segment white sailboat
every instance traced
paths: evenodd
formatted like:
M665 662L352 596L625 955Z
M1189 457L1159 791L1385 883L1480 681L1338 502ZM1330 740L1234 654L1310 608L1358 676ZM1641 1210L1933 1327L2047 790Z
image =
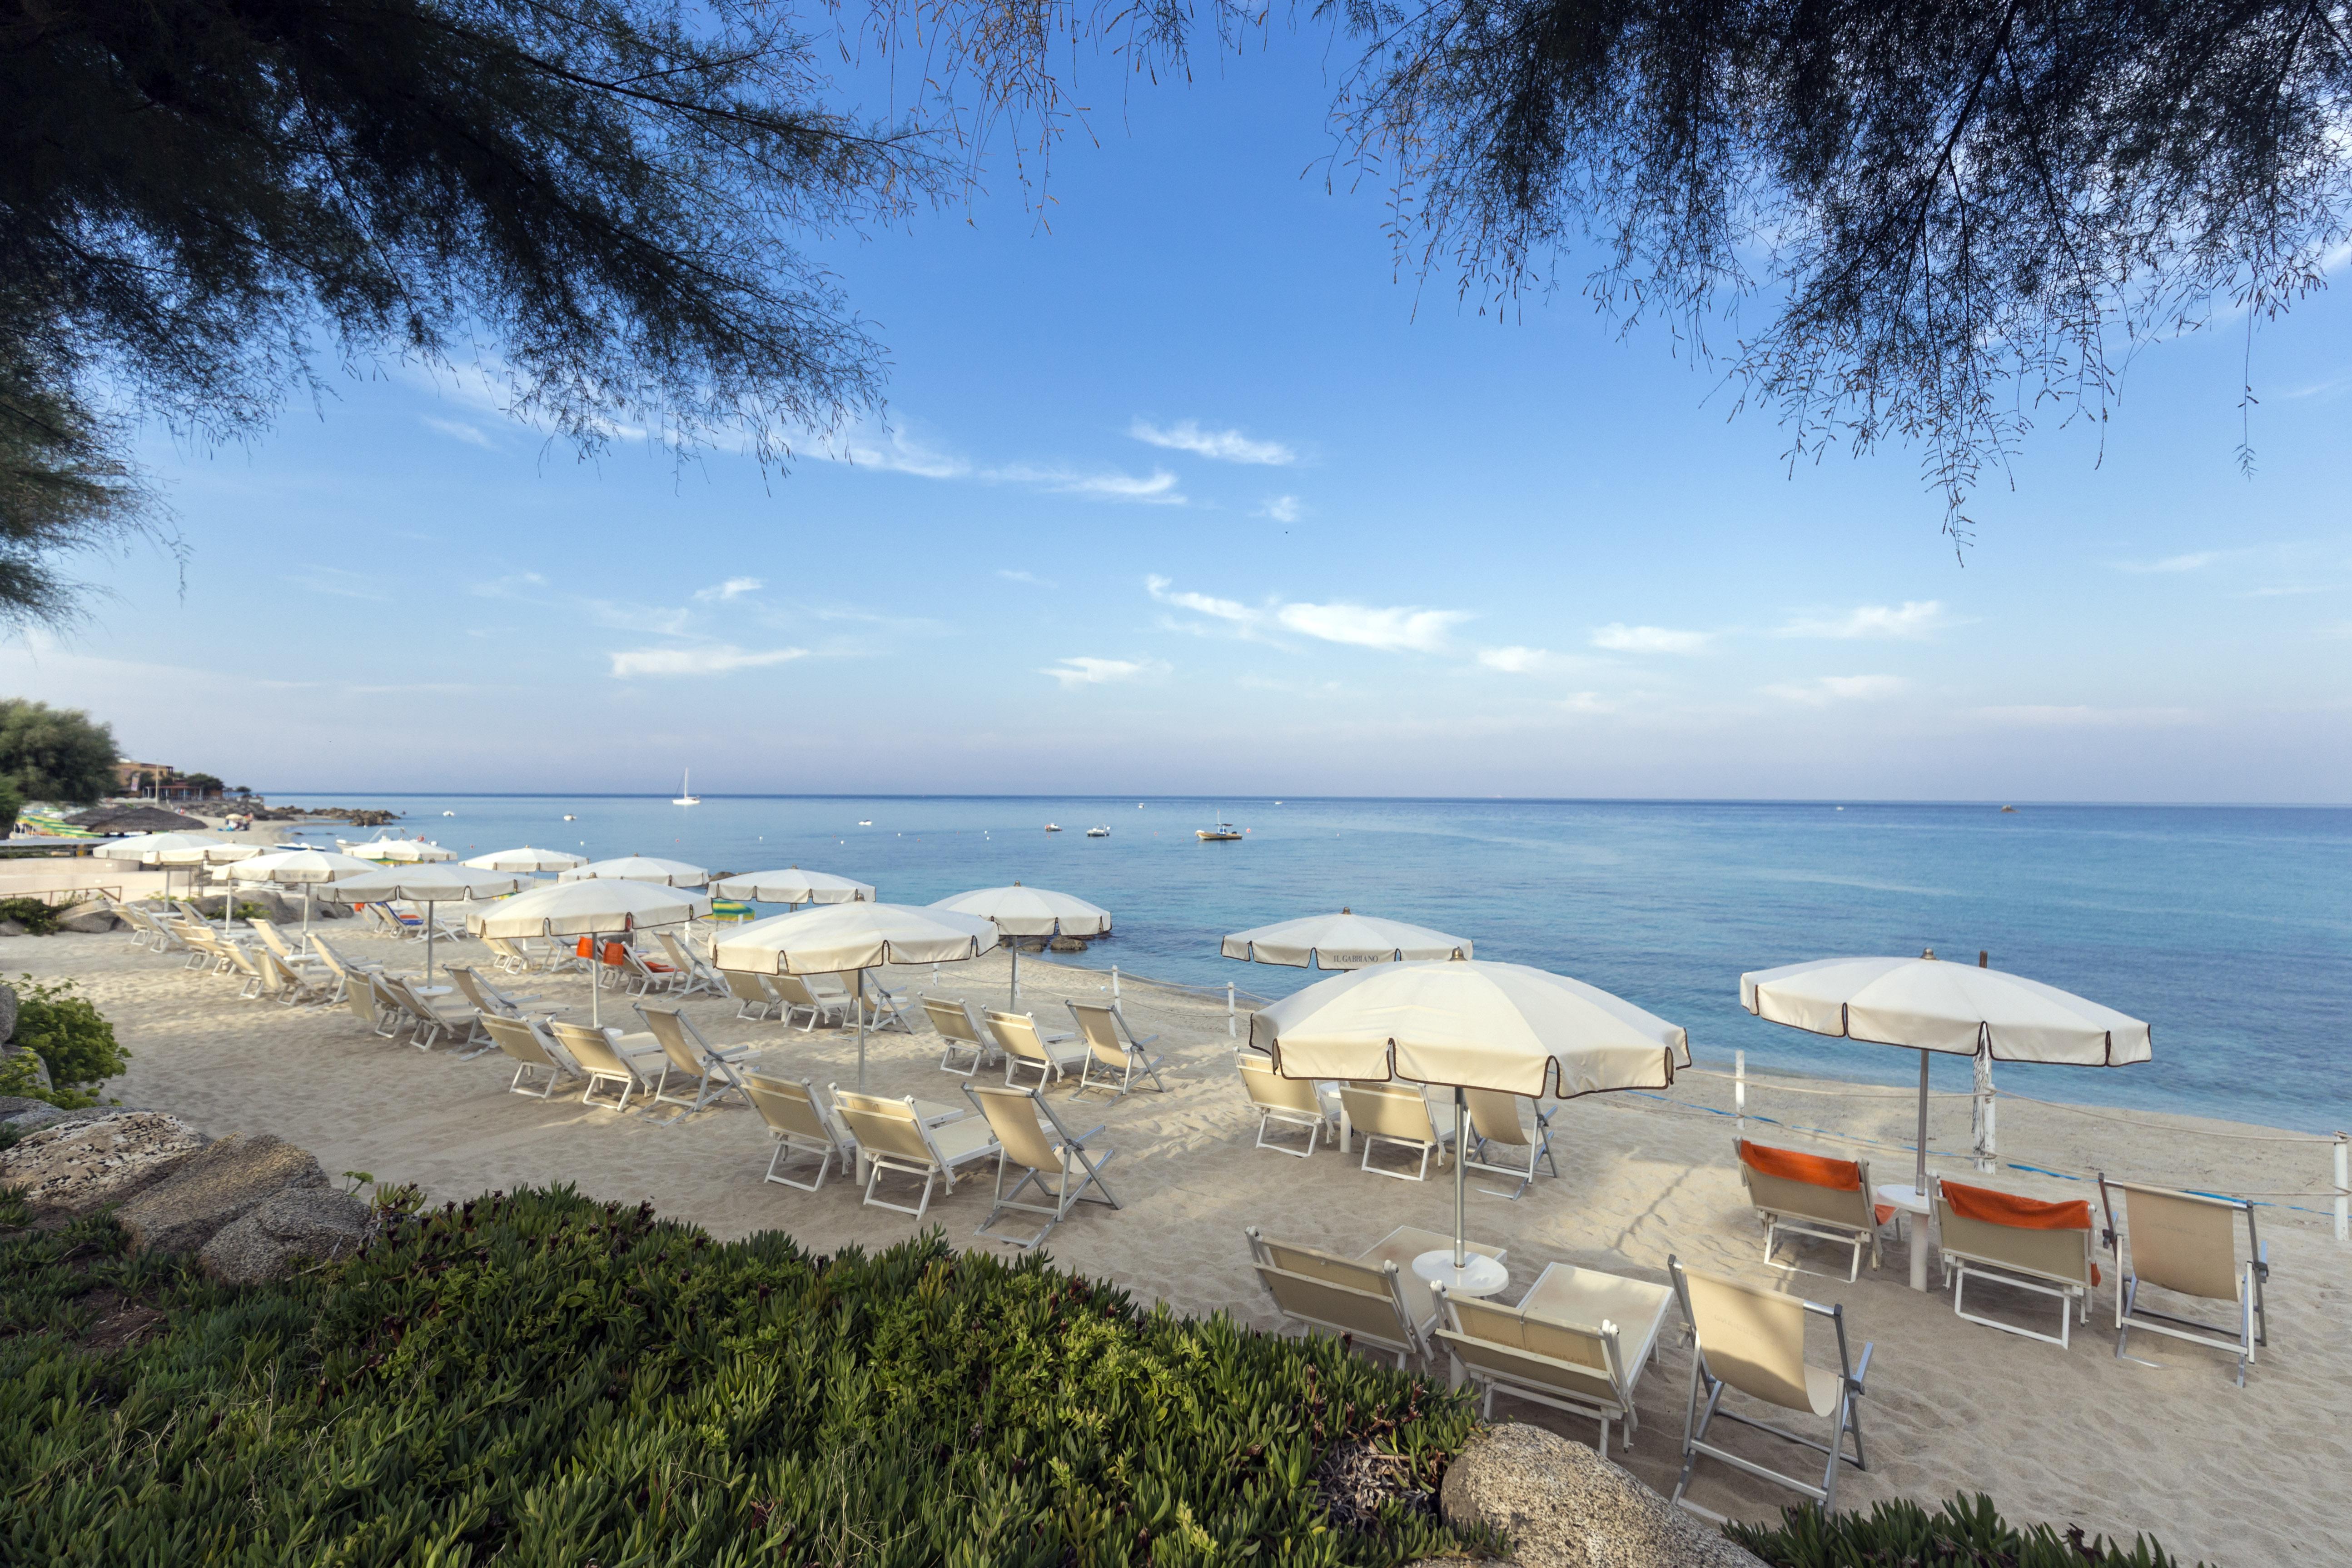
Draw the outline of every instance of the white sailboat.
M689 806L700 804L699 797L695 796L690 790L690 769L682 771L681 795L673 799L672 804L682 806Z

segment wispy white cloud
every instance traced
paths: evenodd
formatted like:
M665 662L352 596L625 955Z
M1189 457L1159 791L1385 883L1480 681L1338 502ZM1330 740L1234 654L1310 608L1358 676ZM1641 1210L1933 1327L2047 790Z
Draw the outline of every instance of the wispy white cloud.
M1921 639L1953 623L1940 601L1906 601L1898 607L1865 605L1841 616L1792 618L1777 631L1780 637L1837 639Z
M1263 466L1288 466L1297 461L1295 450L1277 441L1251 439L1236 429L1203 430L1197 420L1187 419L1169 426L1158 426L1139 417L1131 423L1129 433L1133 438L1159 447L1185 451L1218 461Z
M462 442L486 449L494 449L496 444L480 428L469 423L429 416L420 416L423 424L431 429Z
M1340 603L1325 604L1292 603L1278 606L1276 621L1286 629L1329 642L1383 649L1434 652L1444 649L1449 630L1454 626L1472 617L1471 612L1426 609L1414 606L1376 607Z
M728 579L720 584L697 591L693 596L699 602L725 602L759 590L764 586L763 580L750 576L736 576Z
M577 603L597 624L610 628L670 636L687 636L694 618L691 612L683 608L634 605L598 599L583 599Z
M1050 587L1058 585L1051 580L1042 578L1027 570L998 569L995 574L999 578L1010 581L1035 586Z
M1810 682L1773 684L1763 688L1766 694L1807 706L1826 706L1833 702L1882 700L1900 693L1908 684L1903 678L1890 675L1827 676Z
M2172 708L2100 709L2085 705L2018 705L1979 708L1977 717L1997 724L2038 729L2170 728L2197 721L2199 716L2193 710Z
M850 465L936 479L960 479L972 476L973 465L961 457L936 450L899 426L883 427L868 424L853 426L813 443L811 449L825 458Z
M610 654L613 678L702 676L723 674L739 669L773 666L808 656L808 650L798 647L752 651L727 644L615 651Z
M1228 622L1242 625L1256 625L1266 618L1266 612L1233 601L1186 591L1174 591L1170 578L1154 574L1146 578L1147 592L1157 601Z
M2117 570L2139 574L2188 573L2202 570L2221 558L2222 552L2209 551L2179 554L2144 563L2116 563Z
M1477 662L1485 667L1508 673L1530 673L1540 669L1552 660L1553 657L1548 650L1528 647L1511 646L1482 649L1476 655Z
M979 477L992 481L1033 485L1050 492L1108 500L1183 506L1188 499L1178 490L1176 476L1165 469L1155 469L1150 476L1137 476L1116 470L1086 472L1059 468L1016 465L983 470Z
M1037 671L1057 679L1066 690L1085 686L1126 681L1148 675L1163 672L1168 667L1158 660L1125 660L1080 656L1062 658L1055 665Z
M1595 630L1591 639L1593 646L1612 652L1690 655L1703 651L1711 639L1712 633L1614 623Z
M1296 496L1283 495L1269 499L1261 505L1256 514L1278 522L1286 524L1297 521L1304 514L1303 505Z

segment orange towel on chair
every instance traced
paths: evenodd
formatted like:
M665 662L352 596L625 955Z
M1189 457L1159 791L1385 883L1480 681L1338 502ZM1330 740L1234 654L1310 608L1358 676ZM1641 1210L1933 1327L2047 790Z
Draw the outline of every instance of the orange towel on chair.
M1767 1175L1836 1191L1858 1191L1863 1184L1858 1163L1758 1144L1742 1139L1738 1144L1739 1158L1747 1164ZM1883 1226L1895 1213L1892 1205L1874 1205L1875 1221Z
M2036 1230L2091 1230L2092 1225L2090 1207L2085 1199L2053 1202L2033 1199L1994 1190L1946 1182L1941 1183L1941 1191L1956 1215L1981 1223ZM2093 1264L2090 1277L2095 1287L2101 1281L2100 1270Z

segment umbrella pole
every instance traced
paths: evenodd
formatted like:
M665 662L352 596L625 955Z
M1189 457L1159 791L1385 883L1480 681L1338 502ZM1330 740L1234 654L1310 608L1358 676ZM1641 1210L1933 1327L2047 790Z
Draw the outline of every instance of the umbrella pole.
M1011 982L1008 1010L1017 1010L1019 1003L1018 961L1019 957L1018 937L1014 936L1010 942L1011 960Z
M1918 1111L1917 1116L1917 1147L1915 1183L1916 1195L1925 1200L1928 1190L1927 1168L1928 1131L1929 1053L1923 1048L1920 1052Z
M588 967L592 995L592 1026L601 1030L601 942L598 935L593 933L590 938L591 956Z
M435 913L436 906L434 900L426 900L425 903L426 910L425 921L427 928L427 965L425 974L425 984L429 986L432 980L436 928Z
M863 1003L863 987L864 971L862 967L856 972L855 1005L857 1034L858 1090L861 1094L866 1092L866 1025Z
M1454 1087L1455 1133L1454 1227L1454 1265L1457 1274L1466 1267L1466 1234L1465 1207L1466 1097L1464 1088L1458 1085Z

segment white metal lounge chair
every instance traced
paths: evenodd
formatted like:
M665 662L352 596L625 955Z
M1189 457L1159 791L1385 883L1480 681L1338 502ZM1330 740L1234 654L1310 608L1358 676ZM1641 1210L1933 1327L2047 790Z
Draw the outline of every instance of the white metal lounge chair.
M1549 1164L1555 1180L1559 1174L1550 1149L1549 1121L1540 1103L1526 1097L1471 1088L1464 1092L1470 1122L1469 1141L1464 1153L1465 1168L1517 1178L1518 1185L1508 1193L1482 1188L1482 1192L1517 1201L1531 1186L1537 1177L1538 1163ZM1523 1103L1532 1109L1534 1126L1531 1131L1523 1123L1519 1109Z
M1454 1296L1433 1287L1442 1315L1434 1338L1447 1348L1454 1386L1467 1381L1484 1390L1483 1418L1492 1420L1494 1398L1499 1393L1598 1420L1601 1453L1608 1454L1610 1424L1620 1423L1627 1452L1638 1426L1634 1394L1643 1370L1655 1363L1664 1319L1675 1298L1672 1288L1555 1262L1549 1266L1516 1308Z
M414 981L403 975L383 974L374 977L380 988L391 996L396 1008L408 1018L412 1032L409 1043L420 1051L428 1051L444 1034L460 1047L473 1043L478 1031L477 1012L469 1005L450 1004L424 994Z
M752 1052L750 1046L722 1049L710 1044L688 1017L677 1008L640 1005L635 1008L663 1051L668 1065L656 1090L655 1100L686 1107L673 1121L716 1104L730 1093L746 1099L743 1078L737 1066ZM667 1093L673 1082L693 1082L692 1095Z
M664 930L654 933L673 966L682 978L676 989L677 995L684 996L702 993L717 995L727 994L727 988L718 970L706 959L695 951L690 943Z
M2067 1347L2076 1308L2087 1325L2091 1293L2100 1278L2092 1258L2093 1221L2088 1202L2048 1203L1938 1178L1933 1178L1933 1201L1945 1283L1952 1288L1954 1313L1970 1322ZM2058 1300L2060 1333L2054 1336L1967 1310L1964 1291L1971 1277Z
M868 1167L863 1203L922 1218L936 1184L944 1182L944 1190L951 1194L959 1170L1000 1152L986 1119L970 1117L940 1124L929 1122L912 1097L898 1100L845 1091L835 1086L832 1089L836 1112L856 1141ZM886 1173L922 1178L923 1187L918 1205L911 1207L876 1197L876 1187Z
M637 950L632 943L621 942L611 944L620 958L618 969L622 985L629 994L644 997L656 994L675 995L681 994L688 977L665 959L657 959Z
M921 1001L926 1014L943 1043L940 1070L969 1078L1003 1057L1003 1049L982 1019L977 1006L970 1001L925 995Z
M764 1180L804 1191L816 1192L836 1161L845 1174L851 1173L857 1152L856 1140L823 1102L810 1079L790 1080L751 1072L742 1077L746 1096L774 1138L774 1149ZM819 1160L813 1181L803 1183L781 1173L790 1157L814 1155Z
M1370 1173L1409 1181L1425 1181L1431 1156L1437 1155L1442 1169L1447 1151L1454 1143L1454 1108L1450 1103L1433 1104L1418 1086L1376 1082L1349 1082L1340 1085L1339 1093L1348 1137L1361 1135L1365 1143L1360 1168ZM1395 1143L1417 1154L1418 1165L1413 1172L1386 1170L1371 1163L1375 1146L1381 1142Z
M543 1024L530 1019L485 1014L479 1022L495 1046L519 1064L509 1091L548 1100L558 1088L581 1076ZM542 1084L526 1085L525 1079L539 1071L547 1075Z
M2246 1201L2112 1180L2098 1176L2107 1241L2117 1269L2116 1357L2126 1360L2128 1333L2137 1329L2222 1350L2237 1357L2236 1382L2241 1388L2259 1346L2267 1345L2267 1318L2263 1292L2270 1272L2265 1244L2259 1239L2252 1205ZM2202 1300L2230 1302L2237 1321L2224 1325L2158 1312L2138 1302L2144 1286ZM2235 1243L2237 1220L2243 1215L2247 1250L2242 1259Z
M1045 1035L1038 1027L1033 1015L990 1010L983 1013L989 1029L1006 1051L1005 1085L1013 1088L1016 1072L1032 1071L1038 1075L1037 1088L1041 1089L1087 1061L1090 1053L1083 1042L1073 1044L1070 1034Z
M322 938L314 936L311 942L312 949L322 963L333 975L335 982L334 993L330 1001L344 1000L356 984L364 990L363 976L382 970L383 965L372 962L356 963L346 960Z
M265 969L251 951L239 942L221 942L220 947L234 974L241 980L239 996L245 999L274 999L278 985L276 972Z
M1777 1261L1774 1255L1784 1234L1811 1237L1853 1248L1847 1282L1856 1279L1865 1247L1874 1268L1882 1262L1879 1232L1895 1211L1874 1201L1867 1162L1843 1160L1762 1145L1743 1139L1735 1141L1741 1177L1757 1213L1765 1225L1764 1262L1790 1272L1817 1272ZM1913 1247L1925 1246L1924 1233L1914 1233Z
M1411 1271L1412 1259L1425 1252L1452 1246L1450 1236L1402 1226L1353 1258L1297 1244L1269 1240L1255 1226L1246 1228L1254 1267L1279 1312L1306 1330L1346 1335L1396 1355L1401 1368L1411 1356L1427 1353L1437 1316L1437 1300L1427 1283ZM1507 1255L1502 1248L1473 1243L1470 1250L1501 1262Z
M265 946L252 951L256 962L272 979L270 994L281 1005L319 1005L331 1001L339 984L336 975L321 968L295 968L274 949Z
M813 1030L820 1022L834 1026L845 1023L849 1016L849 999L845 991L822 995L814 988L808 976L778 973L765 977L783 1002L783 1019L788 1025L794 1013L805 1012L808 1017L803 1026L804 1033Z
M1002 1215L1011 1212L1046 1216L1044 1226L1028 1238L996 1237L1025 1249L1035 1248L1079 1202L1100 1203L1115 1209L1120 1206L1101 1173L1117 1153L1114 1146L1091 1147L1089 1142L1104 1131L1099 1125L1085 1132L1071 1132L1038 1091L968 1084L962 1089L982 1113L999 1145L993 1207L975 1233L984 1237ZM1023 1192L1032 1186L1047 1201L1043 1205L1017 1201ZM1004 1176L1014 1166L1024 1172L1007 1192Z
M1236 1052L1242 1084L1261 1119L1255 1147L1303 1158L1311 1156L1320 1137L1337 1145L1339 1115L1337 1094L1310 1080L1285 1079L1276 1072L1271 1058L1253 1051ZM1268 1130L1277 1123L1307 1131L1307 1145L1303 1149L1267 1140Z
M580 1102L625 1111L633 1094L656 1094L668 1062L657 1042L649 1034L624 1035L618 1028L598 1028L550 1019L547 1027L588 1080ZM600 1084L618 1085L618 1100L609 1102L594 1099Z
M721 971L722 983L727 993L739 1003L736 1017L747 1021L764 1020L778 1015L785 1006L784 1001L763 975L738 971Z
M1097 1087L1110 1089L1114 1099L1122 1097L1137 1086L1139 1079L1148 1076L1156 1089L1164 1093L1167 1089L1158 1071L1166 1056L1151 1056L1147 1049L1160 1036L1136 1037L1118 1004L1066 1003L1087 1047L1087 1060L1081 1073L1079 1093Z
M1699 1457L1710 1457L1758 1478L1791 1488L1833 1513L1840 1464L1867 1470L1857 1414L1874 1347L1865 1342L1858 1362L1850 1353L1842 1306L1822 1306L1791 1295L1686 1269L1670 1255L1667 1268L1693 1332L1693 1371L1682 1468L1671 1501L1709 1517L1720 1518L1687 1501L1685 1496ZM1708 1432L1718 1418L1748 1426L1828 1456L1820 1484L1780 1473L1707 1442ZM1828 1443L1721 1407L1724 1394L1732 1389L1759 1402L1830 1422ZM1827 1318L1833 1327L1837 1351L1835 1369L1815 1366L1806 1359L1805 1327L1811 1316ZM1853 1452L1843 1451L1850 1433Z
M397 1037L396 1009L392 999L380 989L373 973L353 974L341 1000L354 1016L361 1020L372 1034L383 1038Z

